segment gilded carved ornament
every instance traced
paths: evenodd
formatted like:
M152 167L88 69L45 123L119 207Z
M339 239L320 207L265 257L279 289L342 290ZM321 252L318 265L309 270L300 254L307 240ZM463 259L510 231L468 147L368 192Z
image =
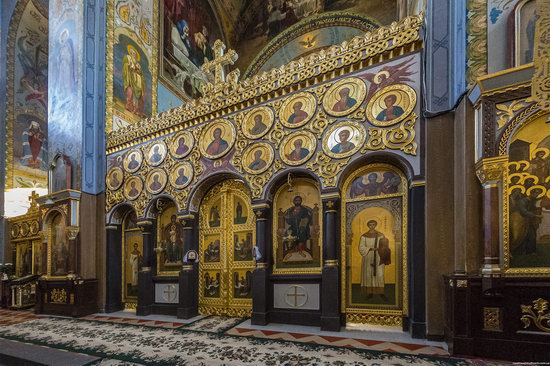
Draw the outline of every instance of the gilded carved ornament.
M161 136L171 132L174 127L185 128L198 124L211 116L215 113L236 105L301 82L317 76L338 70L338 74L346 73L345 67L369 60L376 56L420 41L420 29L423 23L423 15L409 17L385 27L381 27L364 35L331 47L280 67L239 82L236 73L232 75L218 85L206 85L210 88L203 98L188 103L179 107L112 132L108 136L107 146L110 152L141 140L152 135ZM216 69L215 64L209 64L209 70Z
M531 305L521 305L521 309L522 315L520 319L523 323L525 328L529 328L530 326L534 326L538 329L546 333L550 333L550 313L548 309L548 300L540 298L534 300Z
M506 168L508 157L497 157L495 158L488 158L480 160L476 165L476 174L479 180L482 185L489 184L495 184L499 182L503 176L503 172Z
M534 66L535 70L532 81L532 97L543 110L550 111L550 2L541 0L536 0L536 14L539 16L536 23L534 53Z

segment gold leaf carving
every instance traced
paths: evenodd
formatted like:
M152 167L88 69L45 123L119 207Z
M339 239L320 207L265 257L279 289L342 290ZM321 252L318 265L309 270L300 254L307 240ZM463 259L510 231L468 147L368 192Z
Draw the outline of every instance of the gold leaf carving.
M318 153L315 160L311 161L307 164L307 168L315 172L321 179L325 187L335 187L337 182L337 176L345 165L349 162L350 158L342 160L333 160L329 157L323 153Z
M533 325L540 330L544 332L550 333L550 313L548 310L548 301L542 298L538 298L532 302L532 305L521 305L522 318L520 318L524 325L524 328L528 328Z
M369 134L369 138L365 146L361 152L365 153L369 150L382 150L386 149L395 150L401 150L407 154L415 156L417 149L417 144L415 140L416 134L415 128L416 120L416 114L412 113L407 119L400 123L398 127L388 128L370 127L368 130Z

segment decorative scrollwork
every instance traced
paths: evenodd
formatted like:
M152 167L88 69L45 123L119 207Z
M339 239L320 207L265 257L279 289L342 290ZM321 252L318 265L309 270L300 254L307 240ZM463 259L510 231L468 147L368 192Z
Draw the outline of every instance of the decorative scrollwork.
M542 109L546 111L550 111L550 70L548 64L550 57L550 3L547 1L537 1L536 3L538 18L536 25L535 44L535 53L534 62L535 72L532 79L532 94L533 98Z
M308 169L314 171L320 178L322 182L325 187L335 187L337 182L337 177L340 172L344 166L346 166L350 159L349 158L342 160L333 160L329 157L323 153L318 153L314 160L309 162L307 165Z
M503 128L514 116L516 112L524 108L529 105L530 99L522 99L520 100L515 100L510 103L495 104L496 109L497 123L498 130L499 129Z
M521 305L522 317L520 318L524 325L524 328L528 328L533 325L540 330L544 332L550 333L550 313L548 310L548 300L540 298L534 300L532 305Z
M369 138L365 146L361 152L365 153L369 150L381 150L385 149L396 150L401 150L407 154L415 156L417 152L417 144L415 140L416 134L415 128L416 122L416 114L412 113L409 117L402 122L397 127L389 128L370 127L368 130Z
M54 303L63 304L67 302L67 295L66 290L62 288L61 289L53 288L50 293L50 297L51 303Z

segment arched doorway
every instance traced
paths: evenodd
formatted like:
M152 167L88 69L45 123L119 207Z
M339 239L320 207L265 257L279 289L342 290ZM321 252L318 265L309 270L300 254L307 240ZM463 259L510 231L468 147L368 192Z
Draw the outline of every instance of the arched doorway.
M343 189L342 224L342 310L346 315L347 323L367 323L400 327L408 308L407 259L407 180L401 172L389 164L372 164L359 169L345 181Z
M251 278L254 265L252 250L255 240L255 219L250 202L250 192L242 182L237 180L227 180L215 186L206 194L200 207L199 260L199 310L200 314L239 316L249 316L252 308Z

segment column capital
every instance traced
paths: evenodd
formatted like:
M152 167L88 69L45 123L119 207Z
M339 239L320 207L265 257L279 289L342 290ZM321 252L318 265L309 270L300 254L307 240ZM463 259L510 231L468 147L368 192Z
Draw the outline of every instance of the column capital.
M480 160L476 163L476 174L480 182L484 186L495 186L502 179L503 173L506 168L508 160L508 156L498 156L496 157L484 158Z

